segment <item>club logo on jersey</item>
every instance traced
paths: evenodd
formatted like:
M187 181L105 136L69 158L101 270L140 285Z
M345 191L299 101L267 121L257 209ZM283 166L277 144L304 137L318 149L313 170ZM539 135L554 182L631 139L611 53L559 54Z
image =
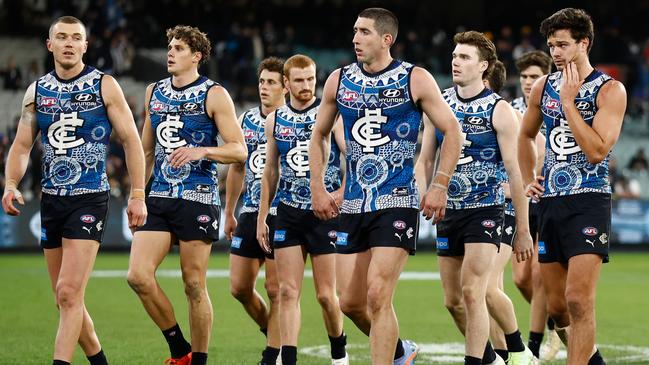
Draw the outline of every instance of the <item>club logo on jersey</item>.
M557 161L563 161L567 160L568 156L582 150L577 143L569 127L567 120L561 118L560 124L551 130L549 143L552 150L556 155Z
M392 103L403 103L405 102L405 98L403 97L404 93L402 89L384 89L380 91L379 100L380 101L381 101Z
M90 224L95 222L96 220L96 219L93 215L87 214L80 216L80 219L83 223Z
M558 100L549 98L551 99L546 100L545 107L549 109L557 109L560 107L560 103Z
M197 103L191 102L187 102L182 104L181 103L180 110L185 111L193 111L197 109L199 105Z
M308 151L309 145L309 141L298 141L295 147L292 148L288 153L286 159L289 166L296 174L297 177L302 177L306 176L309 170Z
M404 221L400 220L397 220L393 222L393 226L395 229L402 230L406 228L406 224Z
M342 100L345 102L352 102L356 100L359 96L359 95L357 92L348 90L346 91L345 91L342 97Z
M486 228L492 228L496 226L496 222L492 220L485 220L481 222L481 225Z
M56 105L58 101L56 98L50 97L45 97L41 98L41 106L48 107Z
M211 218L207 215L200 215L196 218L199 223L209 223L211 220Z
M374 153L375 146L376 147L386 144L390 141L389 136L383 136L381 133L381 125L386 123L388 119L387 117L381 114L382 109L365 109L365 116L357 120L352 127L351 133L355 141L359 143L363 147L362 151L365 153Z
M54 149L55 154L61 155L67 154L68 149L77 147L86 142L83 138L77 138L76 133L76 129L84 125L84 120L78 117L77 111L70 113L61 113L58 121L50 125L48 129L47 136L50 144Z
M267 144L259 144L256 150L251 153L249 159L249 167L254 175L255 179L259 179L262 177L266 159L266 152Z
M467 138L467 133L463 132L462 131L463 140L464 138L463 143L459 160L458 161L457 165L461 165L469 163L473 161L473 156L465 156L465 149L471 146L472 145L472 141Z
M595 236L599 233L596 227L586 227L582 229L582 233L585 235L590 236Z
M167 115L164 121L159 124L156 129L157 140L164 148L165 153L172 153L174 150L187 144L187 142L178 135L179 130L183 128L184 124L180 119L180 116L176 115Z
M164 106L163 102L155 101L152 106L151 109L153 111L159 111L163 110Z

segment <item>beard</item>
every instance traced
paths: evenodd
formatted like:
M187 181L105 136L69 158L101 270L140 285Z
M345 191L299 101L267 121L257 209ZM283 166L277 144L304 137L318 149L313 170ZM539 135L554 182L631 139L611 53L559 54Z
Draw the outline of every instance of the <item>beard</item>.
M314 94L315 93L311 90L302 90L294 97L298 100L302 102L306 102L312 99Z

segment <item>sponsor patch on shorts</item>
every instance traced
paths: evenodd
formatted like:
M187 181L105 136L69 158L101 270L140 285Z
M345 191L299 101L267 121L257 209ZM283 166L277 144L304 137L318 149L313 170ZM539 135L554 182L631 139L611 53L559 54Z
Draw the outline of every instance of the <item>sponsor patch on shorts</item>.
M231 247L232 248L240 248L242 242L242 238L240 237L235 236L232 238Z
M345 246L347 246L348 242L347 240L348 236L348 233L342 232L337 232L337 236L336 245Z
M274 236L273 240L278 242L282 242L285 241L286 237L286 231L284 230L276 230L274 234Z
M437 237L436 244L437 249L444 250L448 250L449 248L448 238L442 237Z
M541 254L545 254L547 253L545 243L544 241L539 241L538 244L538 253Z

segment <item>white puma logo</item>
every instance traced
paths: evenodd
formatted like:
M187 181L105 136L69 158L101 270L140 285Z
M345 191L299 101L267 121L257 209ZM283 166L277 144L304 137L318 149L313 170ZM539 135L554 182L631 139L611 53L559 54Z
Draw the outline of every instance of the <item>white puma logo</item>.
M209 233L207 231L207 227L199 226L199 229L203 230L205 233L205 234Z
M492 236L493 232L490 232L485 230L484 232L488 235L491 237L489 238L494 238Z
M82 229L86 230L88 233L89 234L91 234L91 231L92 227L90 227L82 226Z
M399 238L400 243L402 240L402 238L403 234L400 235L396 233L393 234L398 238Z
M591 241L591 240L586 239L586 242L590 244L594 247L594 240Z

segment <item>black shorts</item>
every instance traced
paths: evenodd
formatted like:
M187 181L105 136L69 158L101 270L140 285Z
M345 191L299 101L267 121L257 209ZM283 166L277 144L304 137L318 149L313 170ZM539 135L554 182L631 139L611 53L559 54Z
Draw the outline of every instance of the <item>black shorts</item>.
M513 242L516 232L516 217L512 215L506 214L504 216L504 223L502 232L501 243L508 245L513 247Z
M340 228L336 242L337 252L341 254L352 254L366 251L374 247L399 247L405 249L411 255L415 254L418 235L419 210L410 208L389 208L371 212L352 214L341 214L340 221Z
M238 220L237 227L233 236L230 248L230 253L234 255L250 258L265 259L263 258L273 259L274 257L273 253L267 253L263 251L258 242L256 236L256 232L258 212L249 212L245 213L241 213ZM269 237L274 237L275 225L276 216L268 214L266 221L269 228Z
M276 249L300 245L303 245L308 253L314 255L336 253L336 241L338 226L338 218L325 221L319 220L311 210L305 210L296 208L280 203L277 209L277 217L275 223L275 231L273 237L273 248Z
M504 207L501 205L495 206L456 210L447 208L445 217L437 226L437 254L440 256L464 256L465 250L464 245L470 243L483 243L494 244L499 248L501 242L504 219Z
M173 234L177 240L184 241L200 240L211 243L218 240L219 230L219 226L220 210L218 205L209 205L197 202L182 199L172 198L148 197L146 201L148 213L147 220L145 224L136 231L160 231L169 232Z
M551 263L556 262L567 263L571 257L582 254L599 254L605 263L609 261L608 253L611 228L611 194L595 193L584 193L573 195L543 198L540 203L539 244L539 263Z
M533 240L536 241L537 237L539 224L540 215L539 217L539 203L535 203L530 200L529 207L529 223L530 233Z
M62 238L71 239L93 240L101 243L104 235L109 204L109 191L72 196L60 196L43 193L41 201L41 237L40 244L43 249L57 248L62 246Z

